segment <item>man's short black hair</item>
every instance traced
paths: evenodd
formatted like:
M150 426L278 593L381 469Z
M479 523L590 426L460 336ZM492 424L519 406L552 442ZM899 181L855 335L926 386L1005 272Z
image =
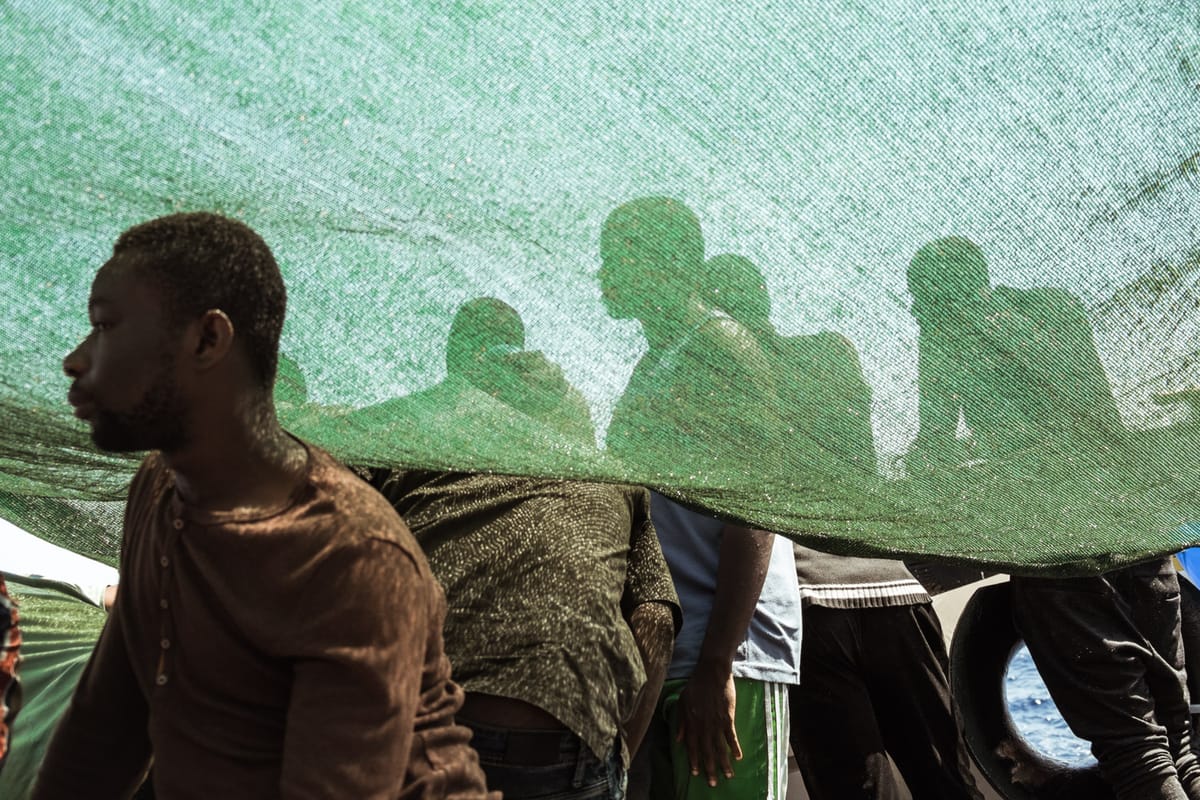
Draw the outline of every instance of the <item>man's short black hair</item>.
M220 309L230 318L235 331L235 341L240 342L262 387L272 387L277 367L279 340L285 315L286 292L281 273L266 242L244 223L212 213L194 212L169 215L145 222L126 230L115 243L112 256L130 258L137 269L155 280L168 304L167 315L174 325L182 325L212 309Z

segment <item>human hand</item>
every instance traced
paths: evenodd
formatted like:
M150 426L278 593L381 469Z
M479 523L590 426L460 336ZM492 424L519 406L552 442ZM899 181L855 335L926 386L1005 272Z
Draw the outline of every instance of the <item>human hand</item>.
M741 760L743 756L734 726L736 695L733 676L728 668L701 666L696 668L678 699L679 723L676 740L686 744L692 776L698 776L702 765L710 787L716 787L719 773L730 779L734 776L731 760Z

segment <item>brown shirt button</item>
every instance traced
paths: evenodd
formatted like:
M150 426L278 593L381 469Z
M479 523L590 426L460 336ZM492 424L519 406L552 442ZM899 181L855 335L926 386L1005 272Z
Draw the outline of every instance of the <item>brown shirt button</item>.
M176 530L180 530L184 527L184 523L182 519L177 518L172 522L173 526Z
M156 678L156 684L160 686L166 685L168 681L167 675L160 673Z
M160 563L161 567L166 568L169 564L169 559L165 556L160 557Z

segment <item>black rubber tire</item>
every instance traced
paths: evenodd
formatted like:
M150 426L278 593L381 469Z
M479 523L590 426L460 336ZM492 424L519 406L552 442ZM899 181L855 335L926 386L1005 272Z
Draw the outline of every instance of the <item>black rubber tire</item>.
M1000 796L1009 800L1062 800L1074 796L1055 789L1035 792L1014 783L1011 778L1011 762L997 755L996 750L1002 741L1010 740L1025 763L1038 764L1061 772L1083 772L1066 768L1033 750L1018 732L1008 711L1004 689L1007 669L1012 656L1022 641L1012 622L1010 585L1006 582L979 588L966 604L956 626L950 649L950 676L951 688L963 725L967 748L980 771ZM1086 798L1080 794L1080 800L1094 800L1095 795L1089 792Z

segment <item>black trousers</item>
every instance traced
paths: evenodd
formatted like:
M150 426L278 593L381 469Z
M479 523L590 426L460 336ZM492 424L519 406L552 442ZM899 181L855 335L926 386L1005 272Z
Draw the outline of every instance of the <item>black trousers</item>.
M903 796L887 756L894 761L913 797L922 800L953 800L978 798L959 724L952 707L948 679L948 660L940 624L929 603L885 608L839 609L811 606L804 610L800 685L791 689L791 744L811 800L889 800Z
M1183 647L1180 632L1179 578L1166 557L1092 578L1012 578L1014 620L1057 707L1075 735L1090 742L1101 772L1119 800L1183 797L1200 800L1200 763L1192 750Z

